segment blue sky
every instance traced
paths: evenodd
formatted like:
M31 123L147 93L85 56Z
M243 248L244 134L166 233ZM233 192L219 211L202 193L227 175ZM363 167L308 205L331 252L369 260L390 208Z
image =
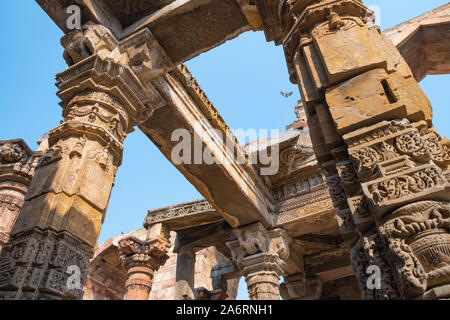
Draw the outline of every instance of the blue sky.
M33 150L37 148L36 141L40 135L57 126L61 118L61 110L58 104L54 76L66 68L62 55L63 50L59 43L62 33L33 0L0 1L0 26L2 41L0 53L0 64L2 72L0 79L0 139L23 138ZM239 37L188 62L188 66L202 87L232 129L282 129L294 120L294 107L299 96L298 89L289 82L282 48L266 42L263 32L247 32ZM138 130L128 136L125 145L123 165L118 172L107 215L100 237L100 242L124 232L128 232L141 227L147 210L202 197L190 184L160 153L158 149ZM448 2L443 0L365 0L365 5L378 5L381 10L381 26L384 30ZM426 77L420 84L431 101L434 109L434 124L441 135L450 137L450 127L447 122L450 118L447 91L450 86L450 75ZM293 95L287 99L280 96L279 91L294 91ZM241 281L239 298L246 298L245 287Z

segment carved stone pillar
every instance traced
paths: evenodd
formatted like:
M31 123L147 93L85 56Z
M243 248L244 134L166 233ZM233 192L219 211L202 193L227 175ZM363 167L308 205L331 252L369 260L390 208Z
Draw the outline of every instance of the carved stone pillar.
M285 35L283 43L291 80L299 85L317 157L327 175L327 180L334 205L339 210L337 216L341 231L350 246L354 245L351 257L364 299L425 299L450 297L449 201L450 197L450 142L439 136L432 126L432 111L429 101L414 78L408 65L394 46L373 23L373 13L358 0L321 1L307 0L290 1L280 0L279 18ZM381 287L374 289L366 283L369 277L368 269L372 265L381 270Z
M195 252L192 247L188 246L184 246L178 250L177 255L176 278L175 291L175 300L194 300L195 298L194 286L195 276L195 268L196 256Z
M39 153L33 153L25 142L21 139L0 141L0 253L2 248L9 240L11 231L17 219L19 212L23 205L26 192L33 176L36 165L39 159Z
M28 191L23 208L13 229L10 243L4 247L0 259L0 299L68 299L81 298L88 266L104 220L116 172L122 161L123 143L126 136L143 117L151 115L152 101L149 97L149 86L144 87L129 67L120 61L127 61L127 56L119 54L117 39L104 27L88 24L80 31L75 31L65 36L62 41L65 48L64 56L69 65L67 70L57 75L58 96L62 99L63 119L60 125L48 133L49 149L41 158L36 168L36 172Z
M289 256L289 246L286 232L282 229L278 228L273 230L267 231L261 223L257 223L234 230L237 240L227 242L227 246L230 248L234 262L246 280L250 299L253 300L280 300L280 288L279 284L280 276L284 274L284 268L287 266L285 261Z
M156 237L150 237L144 242L134 237L128 237L123 239L119 242L120 258L123 266L127 272L128 278L126 282L126 292L123 300L148 300L150 296L150 292L152 287L154 274L166 261L169 258L168 253L170 246L166 236L162 234Z

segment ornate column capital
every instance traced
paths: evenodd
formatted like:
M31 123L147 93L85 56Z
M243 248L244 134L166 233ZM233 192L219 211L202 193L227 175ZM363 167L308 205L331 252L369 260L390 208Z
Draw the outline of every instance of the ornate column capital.
M227 242L227 246L231 249L233 261L241 272L246 278L250 297L253 300L267 299L271 300L275 300L279 299L279 277L284 274L284 268L287 266L285 260L290 256L289 247L289 239L285 230L278 228L268 231L260 222L233 230L238 240Z
M148 300L152 286L154 273L165 263L168 258L168 253L170 246L167 242L160 238L151 239L147 241L143 241L135 237L127 237L119 241L120 260L128 275L128 279L126 283L126 291L125 300Z

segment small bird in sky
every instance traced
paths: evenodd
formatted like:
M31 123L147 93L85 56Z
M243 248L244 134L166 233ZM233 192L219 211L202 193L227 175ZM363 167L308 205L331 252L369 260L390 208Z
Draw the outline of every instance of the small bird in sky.
M293 93L293 92L286 93L281 91L280 90L280 94L284 97L287 98L291 96Z

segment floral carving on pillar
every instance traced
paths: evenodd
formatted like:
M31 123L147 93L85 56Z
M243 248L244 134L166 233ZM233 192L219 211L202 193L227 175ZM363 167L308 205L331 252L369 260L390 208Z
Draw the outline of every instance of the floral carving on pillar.
M134 237L127 237L119 241L120 261L127 272L128 278L126 284L126 289L125 300L148 300L152 286L154 273L165 263L168 258L168 253L170 246L168 242L160 238L154 238L146 241L142 241Z
M427 289L446 284L450 281L450 202L422 201L407 205L393 212L382 225L379 230L388 245L388 252L393 269L396 271L400 290L403 296L417 296L424 293Z

